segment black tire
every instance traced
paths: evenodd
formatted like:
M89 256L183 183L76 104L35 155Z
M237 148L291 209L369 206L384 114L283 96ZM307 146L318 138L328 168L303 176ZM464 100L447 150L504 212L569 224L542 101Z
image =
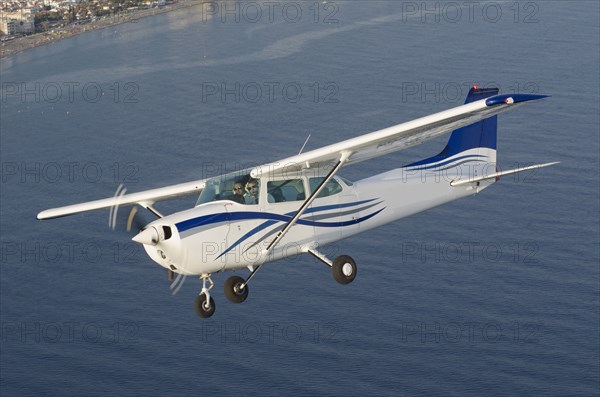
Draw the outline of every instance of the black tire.
M226 296L231 302L236 303L240 303L244 302L247 298L249 293L249 288L247 284L241 291L238 287L246 281L241 277L237 276L233 276L228 278L224 284L224 291Z
M208 309L206 306L206 295L202 292L195 300L194 307L197 315L204 318L208 318L214 314L216 307L215 302L211 296Z
M334 278L338 283L343 284L347 284L351 282L355 279L357 271L357 267L355 261L349 256L345 255L341 255L333 261L332 269L332 273Z

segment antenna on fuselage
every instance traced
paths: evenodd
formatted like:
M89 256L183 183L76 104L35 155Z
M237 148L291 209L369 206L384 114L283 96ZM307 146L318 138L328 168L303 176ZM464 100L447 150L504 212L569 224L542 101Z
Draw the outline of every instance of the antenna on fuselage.
M301 154L309 140L311 136L311 134L309 134L301 148L298 154Z

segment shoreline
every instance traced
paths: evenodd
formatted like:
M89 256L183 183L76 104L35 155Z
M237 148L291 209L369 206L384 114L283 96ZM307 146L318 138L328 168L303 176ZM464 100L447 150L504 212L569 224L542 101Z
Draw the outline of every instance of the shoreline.
M136 20L172 11L201 4L203 0L180 0L179 2L159 8L153 8L120 13L91 22L84 24L70 24L54 31L35 34L19 38L6 42L0 43L0 59L8 57L33 48L54 43L86 32L103 29L122 24L136 21Z

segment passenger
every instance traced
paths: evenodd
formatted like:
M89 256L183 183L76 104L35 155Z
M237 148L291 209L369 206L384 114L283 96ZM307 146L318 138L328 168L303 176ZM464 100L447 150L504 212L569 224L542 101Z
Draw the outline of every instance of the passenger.
M250 179L246 184L246 192L244 195L245 203L248 204L258 204L258 192L259 194L258 185L258 181L254 179Z
M233 196L230 198L234 201L241 204L246 204L245 198L244 195L244 187L243 182L237 180L234 184L233 189Z

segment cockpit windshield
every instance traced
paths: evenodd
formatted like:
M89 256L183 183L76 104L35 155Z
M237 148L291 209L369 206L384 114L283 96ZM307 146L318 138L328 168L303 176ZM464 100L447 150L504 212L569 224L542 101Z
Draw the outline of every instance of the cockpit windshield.
M207 180L205 186L196 202L196 206L202 204L214 201L223 200L230 200L238 203L251 205L258 204L259 181L251 178L248 170L245 170L237 172L223 175Z

